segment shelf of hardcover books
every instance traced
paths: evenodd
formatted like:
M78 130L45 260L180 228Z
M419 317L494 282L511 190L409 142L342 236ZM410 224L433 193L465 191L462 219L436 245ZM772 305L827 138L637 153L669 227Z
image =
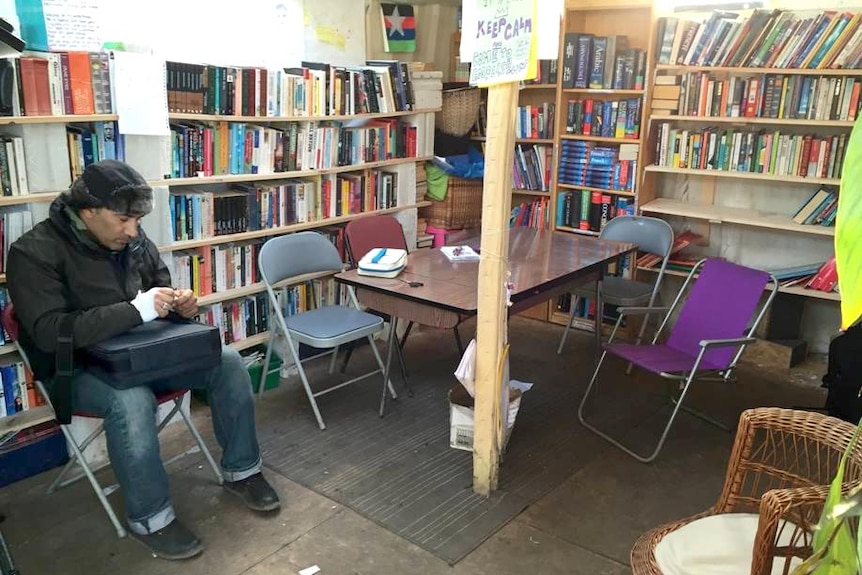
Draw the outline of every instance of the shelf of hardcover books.
M638 143L607 145L591 141L563 140L561 144L557 182L557 193L556 228L589 235L597 235L608 221L618 215L634 215L635 207Z
M571 320L573 328L585 331L595 332L595 300L591 298L579 299L576 304L576 311L574 317L570 316L574 299L570 293L559 297L552 309L550 321L563 325ZM619 316L617 306L605 304L603 312L602 334L606 336L610 334ZM630 276L632 274L631 257L627 256L618 264L611 264L607 270L610 275ZM619 335L625 337L628 333L628 326L625 319L621 325Z

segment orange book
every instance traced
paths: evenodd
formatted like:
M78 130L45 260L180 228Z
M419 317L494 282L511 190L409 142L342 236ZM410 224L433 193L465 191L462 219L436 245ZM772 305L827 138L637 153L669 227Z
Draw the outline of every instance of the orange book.
M72 106L72 113L76 115L90 115L95 113L95 107L91 76L90 58L88 52L68 52L70 82Z

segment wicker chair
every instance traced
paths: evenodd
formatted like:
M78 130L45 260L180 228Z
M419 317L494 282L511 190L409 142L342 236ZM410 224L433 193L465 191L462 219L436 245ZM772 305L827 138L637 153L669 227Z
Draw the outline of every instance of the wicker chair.
M728 466L723 490L716 504L703 513L663 525L644 534L636 541L631 552L631 566L634 575L663 575L655 559L655 548L664 537L697 519L717 514L736 513L760 514L754 543L751 575L770 574L774 558L781 558L785 574L791 558L808 558L811 554L811 534L819 519L829 486L836 472L840 459L856 428L848 423L819 413L775 408L758 408L745 411L741 416ZM850 454L845 472L845 488L862 480L862 447L858 447ZM779 536L790 541L789 545L776 546Z

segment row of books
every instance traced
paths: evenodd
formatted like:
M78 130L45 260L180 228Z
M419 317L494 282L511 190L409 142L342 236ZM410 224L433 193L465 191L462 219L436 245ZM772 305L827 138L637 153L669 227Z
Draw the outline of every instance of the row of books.
M684 249L701 239L702 236L690 230L686 230L675 234L669 255L669 262ZM660 268L663 258L663 254L656 254L648 252L639 252L636 264L638 268L655 269Z
M260 281L257 263L262 241L256 241L235 245L206 246L184 252L177 252L172 259L172 277L175 283L183 288L191 289L198 297L232 289L249 286Z
M571 314L571 305L576 304L574 316L573 328L588 331L594 331L595 327L594 321L596 308L596 303L594 298L579 298L575 304L574 297L570 294L566 294L557 299L557 311L568 315ZM604 306L602 321L606 326L615 324L619 316L619 314L617 310L618 306L606 304ZM622 326L627 325L623 319Z
M223 342L226 345L240 341L254 335L266 332L269 326L269 305L266 293L259 293L244 298L227 302L217 302L202 310L196 320L218 328Z
M715 74L698 72L672 77L674 82L678 79L679 85L656 85L653 98L663 101L678 100L675 108L679 114L708 117L735 117L854 121L859 112L862 83L859 78L765 74L745 78L735 77L720 79Z
M170 112L265 117L348 115L363 113L384 113L413 110L414 96L408 63L391 60L369 60L365 66L343 67L314 62L303 62L301 67L278 70L255 67L241 68L173 62L166 62L168 106Z
M558 173L558 183L566 185L591 187L609 190L634 192L636 187L636 174L638 144L624 144L617 146L604 146L591 142L565 140L561 143Z
M612 138L636 139L640 138L641 108L641 99L608 100L588 99L574 99L567 102L566 134L589 135Z
M784 268L772 270L773 274L779 282L780 287L796 287L800 286L810 289L827 292L838 292L838 276L835 255L825 262Z
M568 33L564 35L562 88L637 90L643 89L646 66L646 52L640 49L629 48L627 38L619 35L605 36L597 36L587 33Z
M707 128L700 130L675 129L669 123L662 123L659 127L656 143L655 161L657 165L678 168L689 168L817 178L840 178L846 147L847 135L821 136L782 133L778 131L742 131Z
M517 144L515 148L513 166L513 177L512 181L514 189L537 191L549 191L553 158L553 147L546 145Z
M635 215L635 207L633 198L613 196L609 194L596 191L584 190L572 190L557 195L557 207L556 222L558 227L567 227L587 231L600 232L606 223L618 215Z
M13 415L45 404L44 398L37 391L32 373L27 369L22 361L14 361L0 365L0 379L3 383L0 387L0 417Z
M66 126L67 140L67 146L70 162L70 174L72 181L81 175L86 167L93 163L108 159L125 160L125 136L119 133L118 122L113 121L109 122L94 122L88 125Z
M28 180L26 159L23 138L16 136L0 136L0 187L2 187L2 196L13 196L26 195L30 193Z
M703 23L678 17L665 17L660 19L657 35L658 64L702 65L707 66L822 69L857 68L862 61L862 29L860 25L860 14L830 10L817 13L782 10L755 9L748 17L733 12L715 11Z
M837 190L828 186L821 186L800 208L793 217L794 222L803 225L813 225L834 226L837 214L838 202L838 194Z
M171 176L176 178L234 174L259 174L303 170L315 170L402 158L417 157L417 127L396 119L369 120L360 126L350 126L341 122L306 122L288 125L284 129L241 123L218 122L214 127L195 124L175 124L171 126L172 164Z
M558 61L555 59L538 59L537 74L535 78L525 82L525 84L532 85L546 85L553 86L557 83L558 71Z
M44 52L26 51L18 58L5 58L0 61L0 74L11 81L11 101L4 101L0 109L1 116L36 116L114 114L113 86L111 80L111 61L108 52L86 52L80 51L58 52Z
M397 203L398 177L396 172L374 170L367 174L326 174L320 181L295 179L262 184L250 183L239 183L232 185L231 190L215 191L194 191L171 194L169 205L171 219L175 224L172 230L173 241L196 240L302 223L396 207Z
M25 206L16 206L4 210L0 215L0 241L3 247L2 256L0 259L0 271L5 272L5 267L10 246L19 238L24 234L32 229L33 225L33 217L31 211Z
M537 198L531 201L525 201L513 206L510 219L510 228L519 227L529 227L537 229L548 229L550 226L550 211L547 197L542 198Z
M550 139L554 137L555 113L555 105L552 101L534 105L519 106L516 114L515 137L523 139ZM487 115L486 104L483 100L480 104L476 122L472 130L472 135L484 138L487 134Z

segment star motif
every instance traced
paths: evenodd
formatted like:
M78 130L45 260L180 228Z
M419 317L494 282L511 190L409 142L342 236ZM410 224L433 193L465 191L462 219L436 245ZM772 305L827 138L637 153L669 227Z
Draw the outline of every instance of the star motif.
M397 4L393 9L393 13L389 16L386 17L390 25L390 33L393 37L397 33L403 37L405 35L403 27L403 23L406 18L400 15Z

